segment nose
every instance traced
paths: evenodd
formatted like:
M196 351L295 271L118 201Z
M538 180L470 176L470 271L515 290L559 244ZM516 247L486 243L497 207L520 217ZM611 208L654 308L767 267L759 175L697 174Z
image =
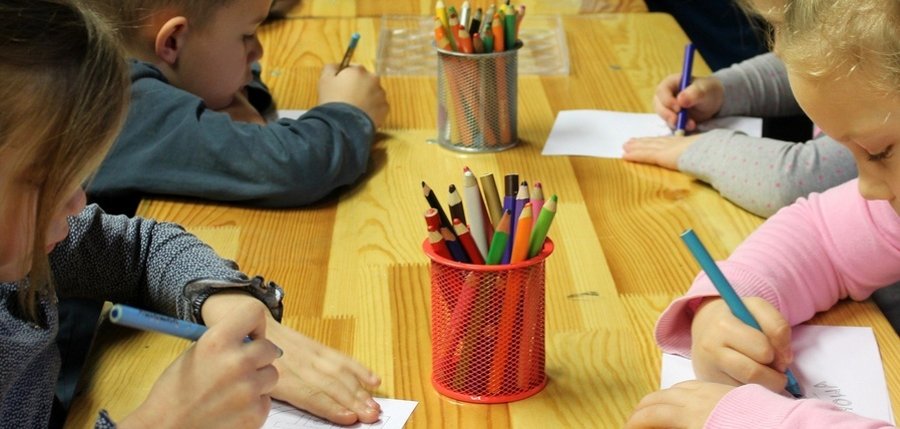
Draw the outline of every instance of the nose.
M250 43L248 58L248 62L251 63L259 60L263 56L264 50L257 36L254 36Z

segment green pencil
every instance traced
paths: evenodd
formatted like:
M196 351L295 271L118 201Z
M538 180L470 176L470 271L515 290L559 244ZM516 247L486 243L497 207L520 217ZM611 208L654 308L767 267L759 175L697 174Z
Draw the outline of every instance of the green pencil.
M511 212L510 210L505 210L496 228L491 242L486 260L486 264L491 265L496 265L500 263L507 246L509 235Z
M557 196L554 194L544 205L533 227L532 233L529 242L529 258L535 257L541 251L548 232L549 228L556 213L557 203Z

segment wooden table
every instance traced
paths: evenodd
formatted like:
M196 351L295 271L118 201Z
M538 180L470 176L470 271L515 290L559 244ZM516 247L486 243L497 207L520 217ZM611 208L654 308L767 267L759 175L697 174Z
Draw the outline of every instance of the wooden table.
M184 201L153 200L142 203L140 214L183 224L212 243L224 256L235 258L247 273L261 273L280 282L288 292L285 323L360 359L384 378L377 395L420 401L407 428L532 428L621 427L640 398L659 387L660 352L652 337L654 321L670 301L684 292L699 269L677 237L687 226L695 229L717 259L723 258L762 221L726 201L712 189L677 172L615 160L580 157L541 157L540 152L558 111L566 109L606 109L649 112L653 87L664 75L680 69L684 35L670 16L659 14L616 14L564 17L573 68L569 77L519 76L519 147L497 154L462 155L425 142L435 135L435 79L431 77L383 77L392 108L382 139L374 146L369 173L355 186L320 204L295 210L260 210ZM421 214L427 206L419 188L423 179L439 192L460 181L465 164L478 173L503 174L514 171L561 197L558 214L549 234L558 246L547 262L546 335L548 385L541 393L523 401L499 405L466 404L440 396L431 386L429 264L420 247L425 235ZM374 18L285 20L264 28L260 36L268 49L263 60L266 79L284 108L310 108L321 63L339 61L350 33L357 30L363 35L354 60L373 68L379 20ZM69 420L70 427L89 427L101 405L120 417L141 402L158 374L189 343L164 336L106 326L101 327L91 364ZM880 346L893 402L900 404L900 347L895 333L872 302L842 303L812 323L873 326ZM706 64L697 60L695 73L709 73Z
M399 0L381 1L359 0L300 0L299 4L290 9L286 15L290 17L370 17L386 15L430 15L434 13L435 0ZM623 12L647 12L647 7L644 0L522 0L513 3L527 6L527 14L573 14ZM498 3L488 0L469 0L472 9ZM447 6L453 5L459 10L463 0L443 0Z

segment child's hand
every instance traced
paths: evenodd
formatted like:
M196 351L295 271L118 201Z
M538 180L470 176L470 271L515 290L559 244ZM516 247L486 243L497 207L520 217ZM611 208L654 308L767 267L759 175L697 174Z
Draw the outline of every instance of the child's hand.
M722 298L706 298L699 307L692 323L692 362L697 379L733 385L759 384L775 392L783 392L787 380L784 373L793 358L790 342L792 328L776 308L762 298L750 297L742 299L761 327L762 332L744 323L734 316Z
M261 125L266 125L267 123L263 117L250 103L247 97L246 89L241 89L234 97L231 104L220 110L221 112L228 113L234 121L253 123Z
M383 124L389 110L385 92L380 83L379 77L367 71L364 67L357 65L352 65L342 70L336 75L338 65L330 64L324 67L318 86L318 100L320 105L330 102L344 102L356 106L365 112L374 123L377 128Z
M266 338L266 311L264 306L240 305L230 317L211 327L199 340L168 367L156 382L144 403L119 424L121 428L136 427L170 428L183 427L204 427L215 421L215 427L260 427L266 419L271 406L270 394L280 377L272 364L279 354L277 348ZM244 338L249 335L253 342L244 343Z
M279 373L279 380L272 393L272 397L290 403L296 407L336 423L347 425L359 421L371 424L379 419L380 407L374 400L369 392L380 384L380 379L356 360L307 337L288 327L277 323L266 309L267 328L266 336L284 350L284 355L274 363ZM254 305L265 310L265 305L242 291L224 291L213 295L207 299L202 308L204 321L208 324L215 324L233 317L237 305Z
M677 113L682 109L690 109L688 121L685 127L687 132L696 129L697 123L705 121L713 117L721 108L724 98L724 87L719 79L712 77L695 78L685 90L679 93L681 74L673 74L664 78L657 87L653 102L655 111L663 118L670 127L674 129L677 118Z
M697 381L686 381L675 385L668 389L661 390L645 396L639 403L626 424L626 429L653 428L677 428L681 429L698 428L703 428L710 414L718 403L734 387L721 384Z
M689 136L670 136L656 137L634 138L630 139L623 147L624 151L623 159L630 161L656 165L673 170L678 170L678 160L683 152L695 141L699 138L699 134Z
M356 422L373 423L379 419L380 407L374 400L369 391L375 389L380 383L380 379L368 369L354 359L324 345L272 320L268 328L270 337L277 344L284 344L285 356L275 364L281 377L271 396L286 401L299 408L339 424L348 425Z

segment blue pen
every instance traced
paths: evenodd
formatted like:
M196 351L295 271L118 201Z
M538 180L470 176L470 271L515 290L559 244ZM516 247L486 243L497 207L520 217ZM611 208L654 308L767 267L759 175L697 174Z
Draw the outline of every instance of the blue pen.
M110 310L109 317L112 322L121 325L137 329L160 332L196 342L208 329L206 326L187 321L121 304L114 304ZM249 336L244 338L244 342L249 342L253 340ZM278 347L278 356L283 356L283 351Z
M691 84L692 67L695 48L692 43L688 43L685 48L682 73L679 88L679 93L687 88ZM682 137L685 133L685 129L687 122L688 115L686 109L681 109L677 115L676 125L674 134Z
M682 239L692 254L711 281L733 314L744 323L756 329L761 331L761 327L727 280L713 259L691 228L681 234ZM803 396L799 385L791 370L787 369L785 373L788 379L786 390L798 399Z
M336 75L342 70L348 66L352 57L358 42L360 38L360 34L356 31L352 36L346 51L336 73Z

